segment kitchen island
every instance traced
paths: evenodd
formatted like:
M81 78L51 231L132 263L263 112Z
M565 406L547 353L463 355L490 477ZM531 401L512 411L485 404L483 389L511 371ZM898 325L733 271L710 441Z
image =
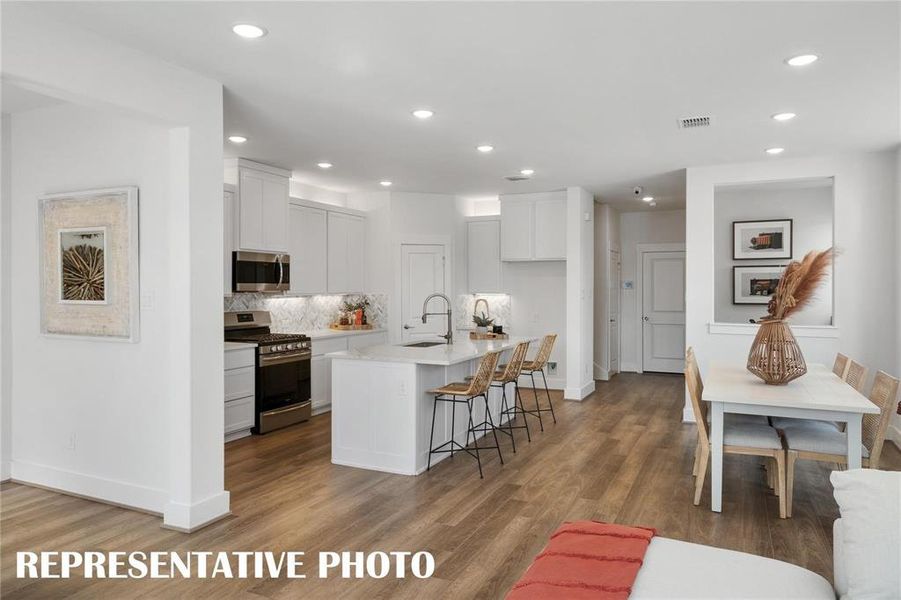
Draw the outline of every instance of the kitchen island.
M413 347L410 342L399 345L379 345L329 354L332 366L332 463L405 475L418 475L427 469L434 396L427 391L474 374L482 357L488 352L503 351L501 362L505 361L516 344L525 341L533 342L538 338L513 337L502 340L472 341L467 338L448 344L442 343L427 347ZM453 429L456 441L464 443L468 426L467 410L456 410L455 423L451 424L451 407L446 403L439 403L435 419L435 447L449 440ZM493 387L489 395L489 406L496 423L500 414L501 390ZM484 403L479 400L474 403L474 423L484 421ZM512 384L507 393L508 406L512 406L514 393ZM432 457L432 466L450 455L437 454Z

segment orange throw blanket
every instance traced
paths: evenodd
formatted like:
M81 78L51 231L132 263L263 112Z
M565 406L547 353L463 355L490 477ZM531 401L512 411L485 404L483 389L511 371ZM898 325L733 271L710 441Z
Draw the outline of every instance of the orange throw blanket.
M651 539L656 533L655 529L625 526L592 521L578 521L564 524L554 532L548 544L506 596L506 600L542 600L555 599L578 600L624 600L628 598Z

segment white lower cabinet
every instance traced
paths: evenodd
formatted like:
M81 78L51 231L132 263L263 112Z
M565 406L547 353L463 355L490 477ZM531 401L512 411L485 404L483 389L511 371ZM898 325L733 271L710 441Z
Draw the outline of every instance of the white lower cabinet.
M227 349L225 353L224 388L224 427L225 443L250 435L254 423L255 395L255 348L249 346L242 348Z
M369 346L387 343L387 332L374 332L372 333L354 333L343 336L334 336L318 339L314 336L312 343L313 355L311 362L311 402L313 415L318 414L331 410L331 360L324 355L328 353L363 348Z

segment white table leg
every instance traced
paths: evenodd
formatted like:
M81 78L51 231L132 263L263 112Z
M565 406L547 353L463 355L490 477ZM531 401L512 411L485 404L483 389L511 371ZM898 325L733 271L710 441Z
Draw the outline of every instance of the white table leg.
M854 469L861 468L862 422L862 414L854 414L849 416L847 424L847 460L849 469Z
M712 413L711 418L711 510L715 512L722 512L722 470L723 448L724 413L724 405L720 402L711 402Z

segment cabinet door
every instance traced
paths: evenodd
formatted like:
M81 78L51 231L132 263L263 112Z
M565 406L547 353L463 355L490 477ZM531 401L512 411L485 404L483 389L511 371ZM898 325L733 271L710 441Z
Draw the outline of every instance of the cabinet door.
M262 216L262 234L264 249L273 252L287 252L287 216L289 192L288 179L274 175L266 174L263 183Z
M487 221L472 221L467 224L467 239L468 285L470 293L485 292L501 292L500 229L500 222L495 220Z
M314 412L330 407L331 403L331 376L330 359L322 356L311 358L311 407Z
M566 260L566 204L565 197L545 200L536 200L534 212L535 225L534 258L538 260Z
M263 174L252 170L241 170L239 182L238 239L238 244L241 249L258 251L265 250L263 239L263 230L262 211L264 191L264 185Z
M223 240L224 260L223 283L224 296L232 296L232 253L235 248L234 222L235 218L235 194L231 191L224 191L223 216L223 227L224 231Z
M327 214L325 210L291 204L289 208L288 229L288 251L290 258L290 288L292 292L300 294L321 294L327 292Z
M327 280L329 293L346 293L361 292L364 287L364 261L365 221L362 217L329 211L327 220L328 224L328 271Z
M501 199L501 256L504 261L531 260L533 255L533 219L534 203L520 200L507 200Z

